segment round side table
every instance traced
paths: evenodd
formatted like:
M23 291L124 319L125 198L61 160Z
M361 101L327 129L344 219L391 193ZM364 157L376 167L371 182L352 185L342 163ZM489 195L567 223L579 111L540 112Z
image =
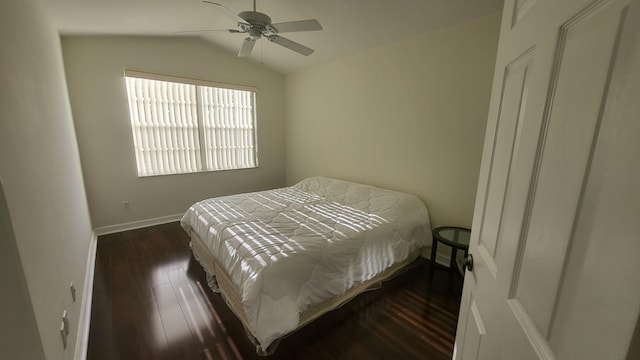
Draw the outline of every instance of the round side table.
M452 248L449 269L450 270L457 270L460 274L464 273L463 267L457 266L458 251L462 250L464 254L463 258L467 256L468 252L470 236L470 229L458 227L446 226L442 227L438 227L432 230L433 236L433 241L431 253L431 266L433 271L436 265L437 248L439 243L444 244Z

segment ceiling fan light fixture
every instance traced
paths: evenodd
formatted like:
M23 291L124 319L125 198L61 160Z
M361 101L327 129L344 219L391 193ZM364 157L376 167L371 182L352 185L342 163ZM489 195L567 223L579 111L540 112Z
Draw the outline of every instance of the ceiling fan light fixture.
M254 40L260 39L262 35L262 33L260 30L253 28L254 29L250 29L248 33L250 38Z

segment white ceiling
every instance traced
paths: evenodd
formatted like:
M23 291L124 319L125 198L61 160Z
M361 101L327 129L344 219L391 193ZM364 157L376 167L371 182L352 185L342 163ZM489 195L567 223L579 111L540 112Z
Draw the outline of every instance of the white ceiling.
M406 39L425 32L463 22L499 11L502 7L502 0L257 0L257 11L268 14L274 23L315 18L320 22L324 29L320 31L283 34L285 37L314 49L314 53L309 56L303 56L264 40L255 45L251 59L282 73L288 73L330 61L389 43ZM234 54L238 52L245 34L234 34L223 31L183 35L175 32L190 30L237 28L234 20L199 0L42 0L54 24L62 35L109 35L201 36ZM236 13L253 9L253 0L211 0L222 4Z

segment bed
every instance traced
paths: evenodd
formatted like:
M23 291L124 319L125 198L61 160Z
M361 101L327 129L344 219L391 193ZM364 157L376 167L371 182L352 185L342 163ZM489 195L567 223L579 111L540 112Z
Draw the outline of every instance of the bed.
M323 177L314 177L303 180L293 186L272 190L227 196L203 200L190 207L181 220L181 225L191 238L191 247L195 257L207 272L210 288L221 292L225 301L242 322L258 353L264 355L273 353L280 339L325 313L339 306L371 286L387 278L414 260L419 254L422 247L432 245L429 217L426 206L415 196L362 184Z

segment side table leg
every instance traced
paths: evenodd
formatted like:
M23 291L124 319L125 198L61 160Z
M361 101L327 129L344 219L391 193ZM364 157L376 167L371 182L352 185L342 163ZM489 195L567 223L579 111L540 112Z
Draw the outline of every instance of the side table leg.
M436 264L437 243L437 240L434 238L432 245L431 254L431 259L430 257L431 265L431 269L433 270L435 268Z
M455 271L456 267L455 263L457 258L457 253L458 249L455 247L451 247L451 255L450 262L449 266L451 271Z
M436 258L437 248L437 240L433 239L432 245L430 262L430 266L428 279L427 283L428 288L432 288L431 287L433 280L433 276L436 269L435 258ZM428 292L428 296L430 296L430 292Z

